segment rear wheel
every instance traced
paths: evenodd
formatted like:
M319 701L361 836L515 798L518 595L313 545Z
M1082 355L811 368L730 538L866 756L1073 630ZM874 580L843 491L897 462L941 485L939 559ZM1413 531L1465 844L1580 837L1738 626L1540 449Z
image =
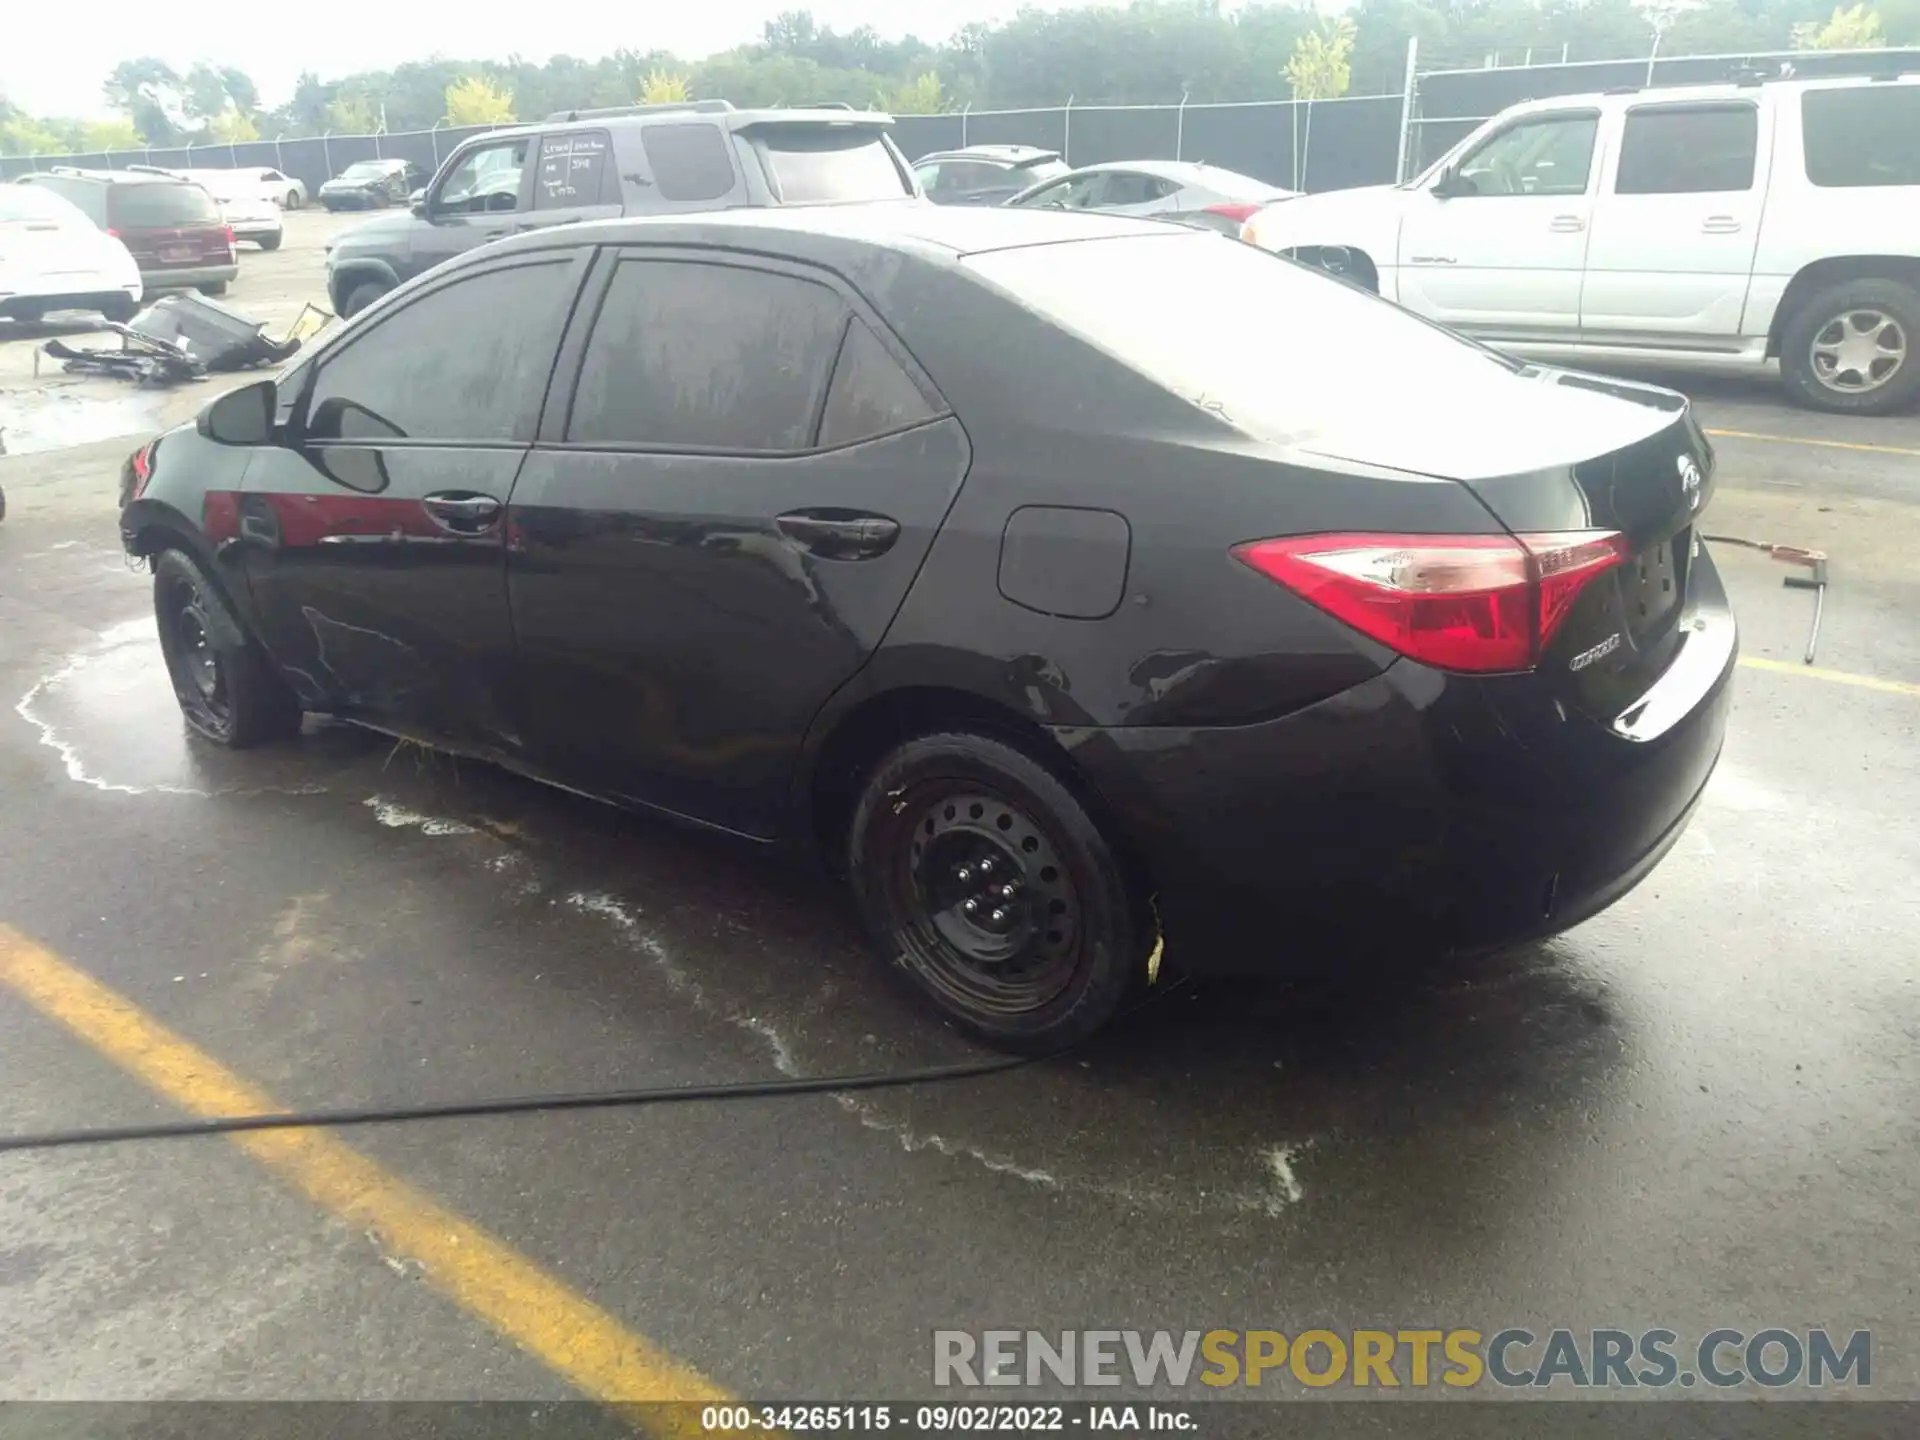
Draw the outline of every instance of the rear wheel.
M192 560L179 550L166 550L154 561L154 603L162 652L182 713L191 727L217 744L237 749L298 733L302 715L295 697L257 645L246 634L225 598Z
M352 287L347 294L341 308L341 318L350 318L366 308L387 292L389 287L377 281L366 281Z
M289 190L283 198L283 209L290 211L298 210L301 206L301 200L300 193L296 190Z
M138 310L137 303L130 299L112 301L101 309L104 318L115 323L123 324L131 320Z
M948 1020L996 1047L1023 1052L1045 1052L1085 1038L1103 1026L1144 981L1151 928L1120 861L1074 792L1046 767L1009 744L969 732L922 737L901 745L876 766L855 809L849 851L851 881L872 941L903 977Z
M32 305L19 305L12 310L11 317L17 322L23 324L38 324L44 319L46 311L41 307Z
M197 287L200 293L213 297L224 296L228 291L228 281L205 283Z
M283 236L279 232L259 237L258 243L262 251L276 251L281 247Z
M1868 278L1839 283L1812 296L1795 310L1781 334L1781 375L1790 395L1805 405L1839 413L1882 414L1906 408L1920 396L1920 289L1898 281Z

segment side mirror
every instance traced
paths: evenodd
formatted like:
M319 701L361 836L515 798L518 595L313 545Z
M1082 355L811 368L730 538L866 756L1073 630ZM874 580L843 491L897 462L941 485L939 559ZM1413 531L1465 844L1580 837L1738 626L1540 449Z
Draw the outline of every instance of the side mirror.
M1457 170L1447 169L1439 178L1431 188L1431 193L1441 200L1476 194L1478 189L1473 181L1462 176Z
M196 419L196 429L201 435L221 445L244 446L265 444L271 440L276 406L276 388L274 382L269 379L257 381L229 392L205 407Z
M412 212L417 218L427 218L427 207L426 190L422 188L415 188L409 196L409 204Z

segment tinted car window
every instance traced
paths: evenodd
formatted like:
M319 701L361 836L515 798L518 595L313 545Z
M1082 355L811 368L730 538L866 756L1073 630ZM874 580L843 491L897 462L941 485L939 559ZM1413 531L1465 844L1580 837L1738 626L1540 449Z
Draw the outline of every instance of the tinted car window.
M605 131L582 131L543 137L536 174L533 203L535 210L597 205L601 202L610 154L610 138Z
M1168 195L1177 187L1171 182L1155 177L1131 172L1109 174L1099 198L1099 204L1116 206L1148 203Z
M527 139L483 147L467 153L442 184L432 200L435 211L483 212L515 209L530 145Z
M335 356L322 361L309 402L307 430L311 438L348 440L531 441L574 284L572 263L556 259L474 275L442 288L377 321Z
M1920 84L1884 84L1806 91L1802 97L1806 172L1815 186L1847 188L1920 185Z
M642 145L661 199L673 202L695 202L716 199L730 192L736 180L731 148L719 127L708 123L651 124L642 129Z
M912 187L877 132L871 130L806 126L781 126L755 130L783 203L798 204L896 198L912 195Z
M779 451L803 448L846 322L847 310L832 290L795 277L742 267L689 262L627 260L616 270L586 349L567 432L570 442L742 451Z
M993 162L966 160L950 160L941 162L937 187L943 192L964 194L972 191L1006 186L1015 183L1011 167ZM1016 183L1029 183L1023 178Z
M107 185L63 177L35 177L27 183L36 188L42 188L70 201L98 226L107 225L106 195Z
M1701 193L1744 191L1752 187L1755 175L1758 129L1757 108L1749 105L1691 109L1643 107L1628 111L1614 192L1621 195Z
M187 184L142 183L118 185L113 187L111 209L116 225L131 228L166 227L221 224L220 212L213 198L200 186Z
M913 381L865 324L855 318L850 323L834 374L822 421L819 442L822 446L842 445L889 433L923 421L936 413Z

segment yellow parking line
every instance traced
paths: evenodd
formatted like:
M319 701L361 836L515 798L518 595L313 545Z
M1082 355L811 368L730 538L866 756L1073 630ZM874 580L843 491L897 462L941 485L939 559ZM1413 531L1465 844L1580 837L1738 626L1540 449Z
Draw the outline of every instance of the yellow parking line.
M239 1132L230 1140L324 1209L376 1235L391 1255L419 1262L428 1283L594 1399L612 1403L672 1400L724 1401L725 1393L504 1243L387 1172L324 1130ZM128 1000L5 924L0 924L0 983L160 1094L196 1117L282 1112L284 1106L154 1020ZM658 1410L649 1426L693 1433L695 1426Z
M1920 697L1920 684L1857 674L1759 657L1741 656L1739 663L1744 666L1776 673L1788 674L1892 694Z
M1846 450L1860 452L1915 457L1920 457L1920 448L1902 447L1808 437L1784 436L1734 430L1708 428L1705 433L1714 438L1728 438Z

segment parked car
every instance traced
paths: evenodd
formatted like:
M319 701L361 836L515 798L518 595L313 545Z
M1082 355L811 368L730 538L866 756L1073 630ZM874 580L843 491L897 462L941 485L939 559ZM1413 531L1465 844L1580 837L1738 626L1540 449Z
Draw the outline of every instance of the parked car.
M144 290L136 263L123 242L99 228L71 202L42 187L0 186L0 318L33 323L56 311L95 311L122 323L135 315Z
M297 210L305 206L309 199L308 187L302 180L270 167L240 167L231 173L245 178L256 187L261 197L273 201L286 211Z
M1068 173L1070 168L1057 151L1022 145L983 144L929 154L914 162L914 172L926 196L937 204L1000 204L1038 182Z
M1643 879L1679 835L1720 753L1736 646L1734 621L1699 527L1715 455L1679 394L1521 365L1342 283L1224 237L1155 222L1019 210L870 205L629 219L522 234L448 263L338 329L279 378L232 392L131 458L123 479L125 547L153 563L161 650L189 725L227 747L294 735L304 710L328 712L705 827L825 854L847 872L879 952L953 1022L1001 1046L1046 1048L1090 1033L1148 981L1158 946L1187 966L1268 969L1407 945L1492 945L1572 927Z
M283 211L301 208L307 201L307 189L303 181L270 167L195 168L174 168L136 164L125 167L130 170L174 175L203 185L215 194L272 203Z
M1877 414L1904 408L1920 392L1920 75L1674 87L1527 102L1493 119L1408 184L1307 196L1257 213L1242 232L1251 243L1337 268L1408 308L1517 353L1552 358L1649 362L1743 372L1761 371L1776 359L1790 396L1825 411Z
M260 194L257 184L235 177L234 172L199 172L199 181L214 198L226 223L237 241L251 241L264 251L278 250L283 242L284 226L282 210L277 202Z
M420 168L408 161L397 159L355 161L338 175L322 184L318 199L330 211L345 209L381 208L406 202L420 180Z
M1017 207L1104 211L1147 218L1166 219L1237 235L1243 223L1263 206L1293 197L1295 193L1229 170L1194 162L1144 160L1079 168L1027 188L1006 202Z
M497 130L468 141L450 154L409 214L370 221L334 238L327 247L328 292L336 314L353 316L387 290L453 256L504 235L561 224L626 215L681 214L730 208L912 198L915 191L908 166L888 138L890 116L845 110L737 110L722 100L561 113L544 124Z
M44 188L75 204L97 226L124 243L136 263L146 291L194 288L211 295L221 295L239 272L232 234L211 195L200 185L168 175L122 171L94 171L59 167L21 176L16 183Z

